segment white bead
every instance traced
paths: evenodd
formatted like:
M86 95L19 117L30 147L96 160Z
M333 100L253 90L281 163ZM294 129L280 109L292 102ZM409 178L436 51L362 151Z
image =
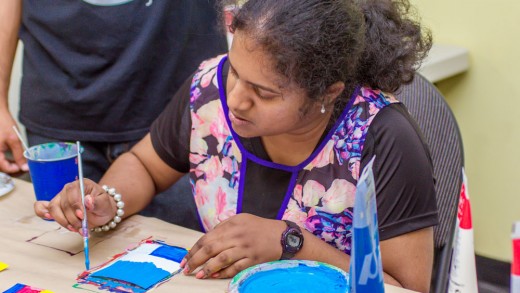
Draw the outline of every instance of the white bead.
M105 232L115 228L122 220L122 218L120 218L124 215L124 211L123 209L125 205L125 204L122 200L122 195L118 193L116 193L116 189L114 188L108 187L107 185L103 185L102 187L104 191L108 193L111 197L113 197L116 202L117 210L116 209L116 214L112 220L108 223L99 227L97 227L91 230L91 231L98 232L105 231Z

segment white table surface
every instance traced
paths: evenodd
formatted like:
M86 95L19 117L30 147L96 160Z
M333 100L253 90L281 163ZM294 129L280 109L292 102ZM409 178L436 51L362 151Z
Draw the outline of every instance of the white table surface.
M32 184L18 179L14 179L15 185L14 190L0 198L0 262L7 263L10 267L0 273L0 293L16 284L20 283L51 291L55 293L70 292L89 292L73 288L78 274L84 271L83 239L79 234L67 231L54 222L50 221L45 221L35 216L33 210L34 194ZM135 215L125 220L113 231L91 239L90 262L93 267L102 264L115 255L123 252L128 248L151 236L156 239L162 240L169 244L189 248L198 240L202 233L174 225L157 219ZM155 293L180 292L226 292L230 280L198 280L194 276L179 274L152 291ZM385 285L385 290L389 293L412 292L407 290L389 285ZM99 291L93 286L88 286L92 292L109 292ZM73 256L69 252L76 252Z

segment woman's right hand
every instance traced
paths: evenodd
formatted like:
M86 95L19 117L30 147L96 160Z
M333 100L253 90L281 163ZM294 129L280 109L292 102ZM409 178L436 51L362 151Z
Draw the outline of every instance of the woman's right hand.
M66 184L60 193L59 193L50 201L37 201L34 205L34 210L36 215L44 219L52 219L69 230L76 232L81 231L81 222L83 218L83 212L79 180ZM103 189L100 185L89 179L84 179L85 205L89 229L106 224L113 219L117 209L115 201Z

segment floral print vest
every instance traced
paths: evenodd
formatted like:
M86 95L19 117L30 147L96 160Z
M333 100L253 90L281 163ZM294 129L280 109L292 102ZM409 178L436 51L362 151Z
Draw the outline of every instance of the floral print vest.
M386 106L397 101L393 96L367 88L357 88L337 122L309 158L297 166L288 166L266 161L253 155L244 148L237 134L232 130L228 115L225 91L221 72L227 56L220 56L203 62L194 76L191 87L190 106L192 124L190 146L190 180L202 226L207 231L228 218L241 212L241 204L244 191L244 182L246 165L253 162L271 168L277 168L291 173L291 179L278 218L292 220L326 242L350 255L353 208L357 180L360 173L360 160L368 128L379 111Z

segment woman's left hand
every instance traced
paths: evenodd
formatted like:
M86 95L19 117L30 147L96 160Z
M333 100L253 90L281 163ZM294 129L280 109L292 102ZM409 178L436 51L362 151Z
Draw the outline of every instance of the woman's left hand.
M201 237L189 252L181 263L185 274L191 274L197 268L202 266L201 270L196 273L196 278L229 278L234 276L239 272L253 265L266 262L280 259L282 253L282 249L280 241L281 235L287 226L283 221L266 219L249 214L240 214L230 218L216 226L213 230Z

